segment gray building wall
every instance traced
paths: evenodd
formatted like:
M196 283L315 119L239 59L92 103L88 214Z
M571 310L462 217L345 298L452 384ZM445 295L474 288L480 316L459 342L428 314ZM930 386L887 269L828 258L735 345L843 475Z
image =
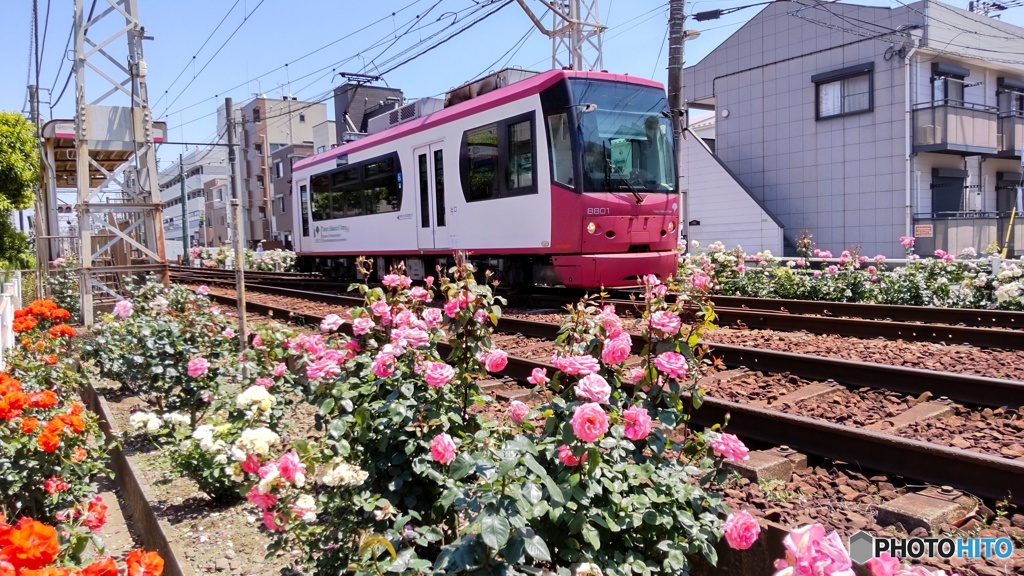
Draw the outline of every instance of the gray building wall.
M228 172L226 147L211 147L204 149L194 150L183 156L185 191L187 199L186 205L189 223L190 246L202 241L202 230L207 220L205 184L211 180L227 177ZM163 212L165 250L168 259L173 260L179 255L183 254L183 231L181 213L181 182L179 162L175 161L165 169L160 171L158 179Z
M271 154L271 161L272 194L273 214L280 240L287 245L294 246L294 220L292 190L292 170L294 163L301 159L312 155L314 151L313 145L309 143L285 146Z

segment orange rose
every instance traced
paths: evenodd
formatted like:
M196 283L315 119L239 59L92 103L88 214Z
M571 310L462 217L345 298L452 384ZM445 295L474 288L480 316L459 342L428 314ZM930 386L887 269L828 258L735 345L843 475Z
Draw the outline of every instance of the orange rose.
M49 335L53 338L65 337L70 338L74 337L75 333L74 329L70 326L66 324L59 324L51 327L49 330Z
M72 404L69 414L75 416L79 416L83 414L84 408L83 404L79 403L80 402L76 402Z
M51 319L58 321L62 321L70 319L71 315L69 311L63 308L59 308L51 313Z
M58 356L54 354L49 354L51 355L44 356L42 359L43 362L48 365L55 365L58 361Z
M105 557L97 560L83 569L81 573L82 576L119 576L118 569L114 560L109 557Z
M72 461L77 463L81 462L87 458L88 452L82 447L76 447L73 453L72 457Z
M59 434L55 434L48 431L44 431L37 440L37 445L47 453L52 453L56 450L60 443L61 439Z
M9 533L6 539L10 542L0 552L0 558L9 562L17 568L26 568L32 570L39 569L51 563L56 558L60 551L56 530L52 527L24 517Z
M27 417L22 420L22 424L21 429L24 434L30 434L34 431L38 424L38 419L33 417Z
M163 571L164 562L157 552L151 551L134 550L129 552L126 560L127 566L127 571L126 576L161 576Z
M58 399L56 393L51 390L45 390L38 392L34 392L29 395L29 406L33 408L47 409L57 405Z

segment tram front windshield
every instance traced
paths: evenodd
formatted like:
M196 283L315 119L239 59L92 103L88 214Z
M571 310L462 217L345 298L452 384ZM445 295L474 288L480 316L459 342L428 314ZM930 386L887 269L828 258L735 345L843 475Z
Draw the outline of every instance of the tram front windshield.
M666 98L660 89L632 84L578 79L570 80L574 104L580 123L578 133L583 157L582 161L584 190L588 192L617 192L621 191L674 192L675 178L671 122L663 113L667 108Z

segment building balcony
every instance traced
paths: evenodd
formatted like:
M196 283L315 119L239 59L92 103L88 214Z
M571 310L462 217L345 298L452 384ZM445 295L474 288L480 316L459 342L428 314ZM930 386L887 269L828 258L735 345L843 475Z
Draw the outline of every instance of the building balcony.
M1022 147L1024 147L1024 111L1018 110L1003 112L998 113L998 144L997 157L1014 158L1020 159Z
M1010 226L1010 212L944 212L933 214L918 214L914 216L914 228L916 239L915 249L920 254L930 254L939 249L955 254L966 248L975 248L980 253L993 242L1002 247ZM1011 258L1024 254L1024 219L1018 217L1014 220L1007 255Z
M913 134L914 152L929 152L962 155L995 155L998 149L997 128L997 114L995 108L966 102L947 100L918 104L913 111Z

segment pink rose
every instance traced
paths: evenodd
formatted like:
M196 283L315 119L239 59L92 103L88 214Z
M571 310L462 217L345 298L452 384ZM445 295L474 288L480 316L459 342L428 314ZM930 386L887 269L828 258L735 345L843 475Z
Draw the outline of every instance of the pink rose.
M884 552L878 557L869 559L866 563L867 568L870 570L871 576L897 576L901 571L901 563L899 559L892 557L888 552Z
M682 322L678 315L668 311L659 311L652 314L649 319L649 324L652 329L666 336L670 336L676 334L681 330Z
M587 460L587 452L584 452L581 458L575 457L572 450L569 446L563 444L558 447L558 460L564 465L570 467L575 467Z
M425 289L418 286L411 289L409 293L410 298L415 301L426 302L430 300L430 296L429 292Z
M711 289L713 285L712 279L707 275L703 273L695 273L690 280L691 284L694 289L702 291L706 291Z
M284 517L279 513L274 513L266 509L263 514L263 523L267 529L276 532L284 531L285 528L283 523Z
M915 242L915 237L900 236L900 241L901 245L906 248L910 248L914 246Z
M433 459L437 462L444 465L448 464L455 459L456 447L451 437L446 433L441 433L434 437L431 443L431 454Z
M444 313L450 318L455 318L461 308L460 301L455 299L451 299L446 302L444 306Z
M372 370L374 374L381 378L386 378L392 375L395 370L395 357L382 351L377 354L372 366Z
M249 454L242 463L242 469L247 473L252 474L256 474L259 470L262 464L257 454Z
M561 356L556 352L553 356L551 362L556 368L569 375L585 375L598 372L600 369L600 364L597 359L589 355L569 356Z
M286 364L282 363L277 363L273 370L273 375L276 377L280 377L284 375L287 369Z
M429 308L424 310L422 314L424 322L428 328L434 328L440 325L443 319L443 314L441 310L436 308Z
M813 524L792 530L783 542L787 558L776 561L775 568L779 571L775 574L827 574L833 576L853 576L852 563L839 535L834 531L826 536L824 527L820 524Z
M306 375L309 380L314 381L324 378L330 378L339 375L341 371L339 364L335 361L328 358L321 358L306 366Z
M306 352L312 356L317 357L321 356L326 351L326 344L323 339L319 334L313 334L301 337L302 339L303 346Z
M133 312L133 306L131 302L127 300L121 300L114 305L113 314L120 319L125 319L131 316Z
M642 367L632 367L628 372L626 376L626 380L632 384L637 384L645 379L646 375L646 370Z
M624 423L624 435L628 438L635 441L643 440L650 434L652 421L646 409L637 406L633 406L622 412Z
M605 341L602 353L602 360L607 364L618 364L622 362L629 356L632 346L631 336L626 332L620 332L618 335Z
M279 472L281 477L290 483L295 484L300 477L304 478L306 467L300 460L296 452L292 450L281 456L278 463Z
M447 383L455 376L455 368L443 362L428 362L423 373L425 380L429 386L437 388L443 387Z
M571 423L575 436L584 442L591 443L597 440L607 432L609 421L608 416L604 411L599 404L592 402L583 404L577 407L571 420Z
M419 348L425 346L429 341L429 335L423 330L416 328L403 327L394 330L391 335L391 343L401 348Z
M432 276L426 276L424 279L425 284L429 286L430 285L432 285L434 281L434 277Z
M190 377L197 378L207 373L210 365L206 359L202 357L197 357L188 362L187 371Z
M259 493L258 485L254 485L249 491L246 496L248 501L265 511L270 508L276 505L278 498L274 494L268 493Z
M683 355L675 352L664 352L655 358L654 363L656 368L671 378L685 378L688 370L687 361Z
M748 450L739 438L734 435L726 433L711 433L715 435L708 442L716 454L723 457L730 462L735 462L744 461L749 459Z
M353 320L352 325L353 334L357 336L362 335L367 333L375 327L375 324L372 319L366 316L363 316Z
M605 379L599 375L595 374L591 374L582 378L577 384L574 389L576 397L591 402L601 404L607 404L609 400L611 392L611 388Z
M261 337L258 333L253 339L252 343L253 347L257 348L258 349L263 347L263 342Z
M533 369L531 376L527 378L527 381L535 385L542 385L550 381L546 374L546 370L542 368L538 367Z
M274 381L269 378L262 377L255 380L255 385L260 386L266 389L268 389L274 385Z
M332 332L337 330L343 323L342 318L336 314L329 314L321 321L320 328L321 332Z
M391 318L391 306L385 301L381 300L373 303L370 307L373 314L381 319L381 324L386 325L390 324Z
M745 550L750 548L756 541L760 533L760 528L758 523L747 511L739 511L730 514L725 521L723 528L725 537L729 546L736 550Z
M621 322L615 310L614 306L610 305L606 305L602 308L602 312L595 318L605 331L608 338L613 338L622 332Z
M521 424L529 412L530 410L529 406L520 401L512 401L508 408L507 412L513 421L518 424Z
M230 339L234 338L235 334L236 334L235 331L231 328L226 328L222 333L222 334L225 338Z
M200 285L197 289L198 294L203 295L207 295L210 293L210 289L208 286L204 285Z
M507 366L508 360L507 353L499 349L490 349L484 356L484 363L486 371L493 373L497 373L503 370Z
M395 274L388 274L383 277L381 281L385 286L392 287L407 287L411 286L411 278L403 275Z

